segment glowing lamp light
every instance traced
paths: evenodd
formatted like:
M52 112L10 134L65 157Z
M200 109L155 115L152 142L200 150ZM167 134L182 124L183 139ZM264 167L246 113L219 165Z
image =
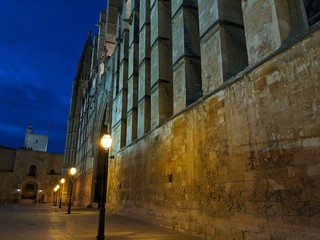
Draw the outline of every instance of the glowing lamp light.
M105 136L104 134L101 140L101 146L105 149L111 148L110 147L112 143L112 139L110 135L109 134L105 134Z
M64 184L65 183L65 179L63 177L60 181L61 184Z
M72 167L69 171L70 175L72 175L72 176L76 174L77 171L76 168Z

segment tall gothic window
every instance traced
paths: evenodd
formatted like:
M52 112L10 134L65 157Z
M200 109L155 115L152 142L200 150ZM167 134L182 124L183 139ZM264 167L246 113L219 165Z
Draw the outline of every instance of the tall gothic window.
M304 0L304 3L306 11L309 27L310 26L314 24L320 20L320 0Z

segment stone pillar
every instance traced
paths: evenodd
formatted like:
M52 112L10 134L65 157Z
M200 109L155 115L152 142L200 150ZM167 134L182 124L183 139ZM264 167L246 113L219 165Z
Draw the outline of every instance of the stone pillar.
M279 1L275 0L242 0L243 15L245 27L246 41L248 53L249 64L253 64L277 49L285 42L293 36L307 28L307 22L304 10L303 0L283 0ZM252 14L254 13L260 13L258 14Z
M238 73L247 66L247 61L245 40L243 24L241 4L240 1L230 0L198 0L199 21L201 58L202 84L203 93L205 94L219 87L222 83Z
M170 1L162 0L150 0L151 16L150 14L151 34L150 42L151 46L151 84L150 88L151 96L151 129L155 129L160 124L167 118L172 115L173 110L172 89L172 74L171 67L172 63L171 36L171 20Z
M131 12L129 18L126 20L129 24L129 60L128 65L129 63L128 70L128 99L127 120L127 144L131 143L135 139L137 138L137 126L138 104L138 69L139 47L139 0L131 0Z
M148 132L150 129L150 120L151 122L150 113L150 0L140 0L139 37L139 75L138 98L138 137L142 137L144 133Z
M111 57L114 51L115 46L116 42L116 38L117 26L116 28L117 20L117 7L115 3L110 1L108 1L107 13L106 32L106 47L107 51L106 54L108 59Z
M112 135L114 140L113 151L116 151L125 146L126 142L126 129L127 97L128 66L128 30L126 24L127 23L123 23L123 18L126 18L125 11L125 4L123 4L123 10L118 12L117 22L116 41L116 46L114 52L114 91L113 96L112 119Z
M196 0L190 1L182 0L180 1L171 1L172 23L172 51L173 73L173 112L176 113L184 109L185 107L194 102L202 96L201 77L200 47L199 40L198 6L198 5Z

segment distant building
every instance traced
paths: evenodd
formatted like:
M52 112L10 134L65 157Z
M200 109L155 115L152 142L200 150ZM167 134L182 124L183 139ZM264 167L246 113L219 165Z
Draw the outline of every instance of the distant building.
M31 203L36 201L44 203L53 201L53 189L59 182L61 178L61 169L64 155L26 149L17 149L0 146L0 203L9 202L27 202Z
M25 140L24 144L24 148L29 149L31 149L37 151L41 151L45 152L47 151L48 141L48 135L46 134L35 134L33 133L32 124L30 124L27 129L26 132Z

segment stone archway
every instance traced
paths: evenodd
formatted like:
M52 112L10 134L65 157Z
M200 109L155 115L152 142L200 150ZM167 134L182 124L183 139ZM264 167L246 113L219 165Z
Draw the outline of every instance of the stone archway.
M37 195L38 185L36 182L32 181L29 181L23 184L22 190L21 199L36 199Z

